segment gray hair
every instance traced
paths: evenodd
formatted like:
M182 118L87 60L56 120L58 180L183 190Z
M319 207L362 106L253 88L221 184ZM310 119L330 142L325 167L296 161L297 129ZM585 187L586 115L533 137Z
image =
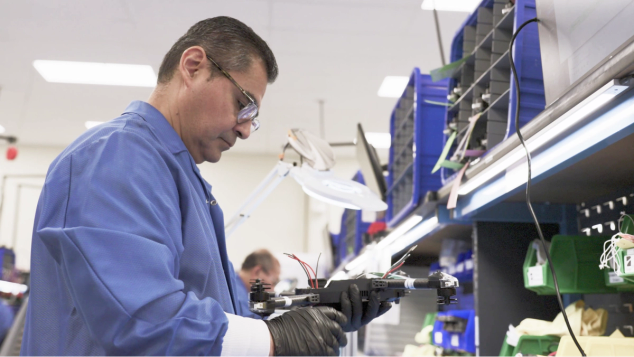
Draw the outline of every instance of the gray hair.
M260 37L249 27L240 21L230 17L222 16L200 21L191 27L171 48L166 54L159 69L158 84L168 83L172 78L175 70L180 62L181 57L184 51L193 46L201 46L209 56L214 59L225 71L245 71L250 67L254 59L261 59L264 66L269 84L273 83L278 76L278 68L275 56L264 40ZM214 66L210 64L212 77L220 73Z
M279 261L273 256L271 252L265 249L261 249L255 251L247 256L242 265L241 270L245 271L249 271L258 266L259 266L267 273L271 272L274 269L275 265L279 265Z

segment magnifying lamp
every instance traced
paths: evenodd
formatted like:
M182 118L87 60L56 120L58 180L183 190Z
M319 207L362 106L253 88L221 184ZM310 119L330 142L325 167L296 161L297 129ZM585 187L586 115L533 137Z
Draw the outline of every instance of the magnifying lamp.
M273 169L256 188L234 215L227 222L225 226L226 236L230 236L250 215L253 210L268 196L283 179L290 175L297 182L301 185L304 192L312 197L328 203L350 209L372 211L385 211L388 205L366 186L352 180L339 178L330 170L335 164L334 152L326 141L302 129L291 129L288 133L287 142L302 158L303 163L300 167L295 163L290 163L280 160Z

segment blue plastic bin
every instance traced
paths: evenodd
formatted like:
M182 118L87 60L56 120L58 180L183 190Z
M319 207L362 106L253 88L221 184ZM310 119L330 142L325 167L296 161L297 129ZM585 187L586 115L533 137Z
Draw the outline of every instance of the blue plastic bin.
M457 300L457 304L442 305L439 307L441 311L468 310L472 310L475 309L475 301L473 292L465 293L465 287L466 286L462 285L456 288L456 293L455 297Z
M338 266L342 263L350 260L358 255L364 244L363 235L367 231L371 224L362 221L362 215L361 211L349 209L345 209L342 216L340 232L337 236L337 241L335 245L337 253L335 256L335 265ZM353 178L354 181L365 184L363 177L360 171L358 171Z
M459 280L460 282L464 281L465 277L465 258L466 252L464 252L459 254L454 268L454 272L453 276Z
M433 344L447 349L458 351L462 351L470 353L475 353L475 310L454 310L452 311L439 312L437 315L437 320L434 324L432 335L432 340ZM438 320L442 316L452 316L467 320L466 329L462 332L450 332L446 330L445 323Z
M440 268L439 262L435 262L430 265L430 270L429 272L430 274L437 271L441 271L441 266Z
M487 151L491 150L502 141L515 133L516 90L510 67L506 69L509 80L493 79L493 73L487 68L477 71L478 54L489 52L490 67L507 51L511 33L515 33L519 25L536 16L535 0L516 0L511 19L503 16L501 20L494 15L490 25L493 35L487 41L481 40L486 34L479 34L476 41L465 41L466 36L472 36L478 25L482 25L478 15L479 11L488 12L495 11L496 7L505 5L491 0L483 0L479 6L467 19L459 29L454 37L451 47L450 61L454 63L473 51L472 58L467 61L473 67L471 83L459 82L465 92L479 79L491 75L482 83L492 86L493 82L504 87L508 86L507 94L497 93L498 97L506 103L497 106L495 119L491 121L493 110L489 110L487 122L478 121L480 133L487 132ZM538 31L537 24L530 24L517 36L513 50L513 55L521 90L520 126L524 126L545 108L545 99ZM471 100L466 100L457 108L449 108L446 112L445 122L449 124L457 113L471 113ZM441 174L443 185L452 181L456 174L454 170L442 167ZM450 78L448 94L459 83L458 78ZM457 145L457 139L448 156L451 157ZM504 126L506 130L489 135L490 130L503 130ZM464 80L467 72L463 69L460 73ZM443 148L449 136L443 135ZM472 94L481 90L480 86L473 90ZM495 37L504 32L506 36ZM510 31L505 30L508 23ZM484 42L488 43L489 48L485 47ZM494 49L495 44L501 45ZM506 117L502 110L506 110Z
M469 282L473 281L473 254L472 250L470 250L459 254L454 270L454 276L461 282Z
M440 173L430 174L442 150L442 132L444 128L445 107L431 102L447 102L446 96L448 80L433 82L429 75L421 74L419 68L414 68L407 87L394 109L390 121L390 131L392 139L389 155L389 159L387 183L387 199L388 209L386 215L386 222L388 227L394 227L399 223L417 207L419 203L429 191L437 191L442 185Z
M9 281L13 276L12 276L15 269L15 254L13 250L9 248L5 247L0 247L0 267L2 267L2 274L1 279Z

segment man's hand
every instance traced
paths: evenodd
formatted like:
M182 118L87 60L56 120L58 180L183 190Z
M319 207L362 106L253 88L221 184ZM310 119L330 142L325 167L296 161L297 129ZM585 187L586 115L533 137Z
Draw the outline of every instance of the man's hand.
M274 348L274 356L335 356L339 355L339 348L347 345L347 339L341 327L347 323L346 317L341 313L329 307L307 307L292 310L270 320L265 320L270 332Z
M364 310L360 292L356 284L351 284L349 288L348 292L342 292L341 297L341 311L347 319L347 324L342 325L344 332L350 332L355 331L372 321L373 319L382 315L392 307L391 303L387 302L380 302L380 294L374 291L370 292L369 301Z

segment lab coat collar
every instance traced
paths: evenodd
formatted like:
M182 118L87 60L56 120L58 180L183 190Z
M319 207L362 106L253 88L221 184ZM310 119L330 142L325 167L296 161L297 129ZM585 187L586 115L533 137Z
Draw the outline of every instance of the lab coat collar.
M138 115L149 124L153 132L159 139L170 151L174 155L184 152L188 153L187 158L181 157L189 162L193 171L202 184L208 202L212 201L211 190L211 185L204 180L197 166L180 137L171 125L163 115L163 114L150 104L142 101L133 101L126 109L124 113L133 113Z
M161 142L169 149L172 154L177 154L184 151L188 151L182 140L171 125L163 115L163 114L150 104L142 101L134 101L129 104L124 113L133 113L138 115L148 123Z

